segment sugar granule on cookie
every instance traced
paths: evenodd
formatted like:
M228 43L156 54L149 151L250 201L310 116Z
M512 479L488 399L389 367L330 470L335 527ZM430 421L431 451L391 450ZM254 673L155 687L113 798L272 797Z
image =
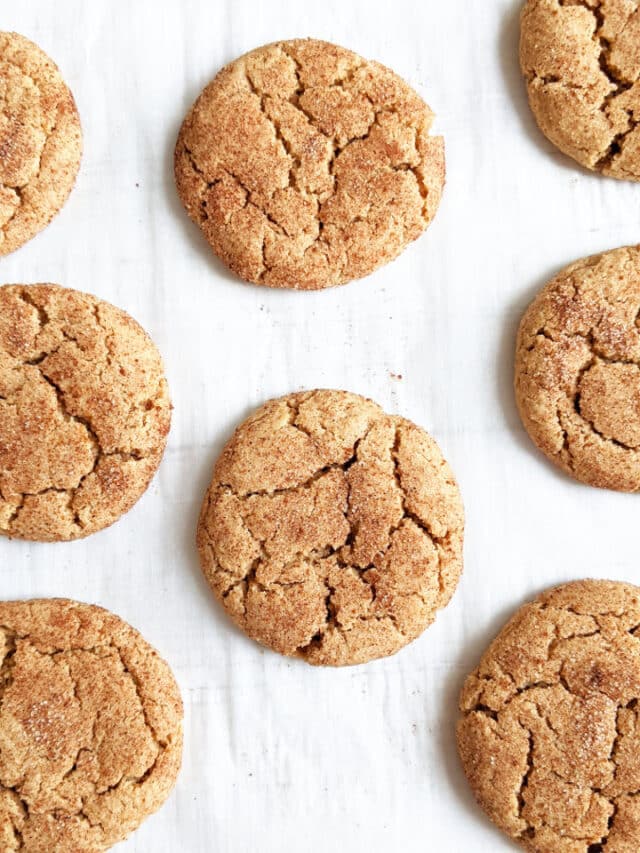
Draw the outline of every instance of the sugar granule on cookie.
M27 853L101 853L124 839L164 803L174 785L181 766L183 706L177 684L167 664L138 632L113 614L101 608L59 598L18 602L0 602L0 769L0 850Z
M9 285L0 287L0 535L48 542L81 538L110 525L131 508L147 488L161 460L170 426L171 408L161 357L147 333L125 312L88 294L52 285Z
M606 581L580 581L549 590L517 611L485 653L477 669L467 678L461 694L457 741L464 770L478 802L497 826L527 849L539 853L636 853L640 848L640 720L640 589L629 584Z
M199 225L214 251L231 270L249 282L282 288L320 289L363 277L390 261L427 228L438 208L445 175L443 139L429 135L434 115L417 93L392 71L340 47L311 39L279 42L256 49L226 66L202 92L182 124L175 151L175 174L178 193L191 219Z
M75 102L56 65L37 45L17 33L0 32L0 256L12 252L44 228L64 204L74 184L79 168L82 150L81 126Z
M226 611L248 636L282 654L299 657L312 664L334 666L360 663L393 654L419 636L451 598L461 573L464 520L461 498L451 470L429 434L403 418L386 415L378 405L357 395L339 391L314 391L295 394L268 402L238 428L218 460L202 509L197 538L203 572Z
M557 465L580 481L598 487L631 492L640 491L640 247L626 247L577 261L562 271L544 287L527 310L520 325L517 342L515 377L516 398L523 422L535 444Z
M640 8L636 0L527 0L522 12L521 27L520 62L527 84L530 105L541 130L559 149L587 168L615 178L640 181L640 20Z

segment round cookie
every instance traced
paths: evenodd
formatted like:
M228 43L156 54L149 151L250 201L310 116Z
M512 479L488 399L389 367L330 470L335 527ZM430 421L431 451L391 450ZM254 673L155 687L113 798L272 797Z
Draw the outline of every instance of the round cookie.
M171 406L159 352L144 330L124 312L92 296L50 284L0 286L0 535L48 542L81 538L108 526L129 510L145 491L160 462L170 425Z
M630 492L640 491L640 247L627 247L581 260L567 267L545 286L526 311L520 326L517 343L515 387L518 405L524 425L535 443L553 462L580 481L598 487Z
M445 175L443 139L428 135L434 115L418 94L390 69L329 43L310 39L279 42L256 49L226 66L202 92L182 124L175 151L175 174L178 193L191 219L199 225L214 251L232 271L247 281L279 288L320 289L363 277L394 258L427 228L438 208Z
M134 628L103 608L61 599L0 603L0 641L2 662L0 669L0 846L3 851L74 853L101 853L125 838L164 803L175 783L181 765L183 708L179 691L168 665Z
M463 508L453 475L434 441L425 432L403 418L386 415L376 403L348 392L324 390L293 394L267 403L238 428L215 465L211 484L202 507L197 536L202 570L232 620L251 638L285 655L300 657L312 664L336 666L361 663L395 653L422 633L453 594L462 568Z
M41 231L62 207L74 185L82 153L81 127L75 102L56 65L39 47L24 37L15 33L0 32L0 256L12 252Z
M608 581L580 581L549 590L519 610L489 647L476 670L467 678L459 701L462 715L458 725L458 746L465 772L478 801L492 820L526 849L543 853L598 853L605 850L620 853L634 853L640 849L640 722L640 588Z
M636 0L527 0L522 13L520 53L521 67L527 82L530 105L541 130L559 149L587 168L615 178L640 181L640 27L640 9Z

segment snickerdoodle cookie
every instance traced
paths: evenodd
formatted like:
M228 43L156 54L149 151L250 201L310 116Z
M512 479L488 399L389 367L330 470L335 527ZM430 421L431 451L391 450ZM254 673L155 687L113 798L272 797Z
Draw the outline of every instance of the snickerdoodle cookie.
M13 537L46 541L67 540L82 537L108 526L129 510L144 492L160 462L169 430L171 407L161 359L155 346L141 327L124 312L92 296L69 289L45 284L0 286L0 533Z
M581 260L567 267L545 286L527 310L520 325L517 344L515 386L518 405L525 426L537 446L555 463L577 479L593 486L631 492L640 491L640 247L627 247Z
M527 0L522 13L520 57L522 69L527 81L530 104L541 130L559 149L586 167L616 178L640 181L640 20L640 7L637 0Z
M178 687L168 666L134 628L102 608L61 599L0 603L0 846L2 850L29 853L101 853L125 838L163 804L172 789L180 768L182 748L182 704Z
M82 146L80 122L73 97L54 62L36 45L17 33L0 32L0 256L12 252L44 228L64 204L74 184L80 163Z
M364 276L393 259L425 230L437 212L445 176L443 139L428 135L434 115L417 93L392 71L333 44L310 39L279 42L256 49L226 66L203 91L182 124L175 152L175 173L178 192L189 215L200 227L215 253L238 275L248 281L280 288L321 289Z
M283 654L301 657L313 665L342 665L359 663L393 654L420 635L453 594L462 568L463 510L457 485L435 442L424 431L403 418L386 415L377 404L348 392L324 390L293 394L267 403L238 428L217 462L200 517L197 536L202 568L213 590L235 622L253 639Z
M597 853L606 849L620 853L636 853L640 848L640 673L640 589L627 584L604 581L580 581L551 589L520 609L499 634L465 684L461 695L458 743L464 769L477 800L494 822L527 849L541 853Z

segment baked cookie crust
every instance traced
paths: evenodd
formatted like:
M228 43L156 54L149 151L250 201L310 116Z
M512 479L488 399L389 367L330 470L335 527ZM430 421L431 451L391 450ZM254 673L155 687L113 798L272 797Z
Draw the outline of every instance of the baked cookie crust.
M636 493L640 486L640 247L626 247L577 261L562 271L545 286L526 311L519 329L516 356L515 387L517 402L524 425L537 446L557 465L577 479L592 486Z
M181 765L183 708L179 691L169 667L132 627L102 608L60 599L0 603L0 848L4 851L75 853L100 853L122 840L163 804L175 783Z
M111 524L128 511L145 491L162 458L170 425L171 407L160 355L145 331L123 311L87 294L49 284L0 286L0 533L11 537L44 541L70 540L86 536Z
M393 259L428 227L438 208L445 175L443 139L429 135L434 115L417 93L392 71L340 47L311 39L286 41L261 47L227 65L202 92L182 124L175 151L175 174L178 193L191 219L199 225L214 251L229 268L246 281L281 288L320 289L365 276Z
M640 181L640 19L640 8L635 0L528 0L523 9L521 23L520 62L527 84L530 104L541 130L559 149L587 168L615 178Z
M362 397L342 391L310 391L268 402L238 428L215 465L212 482L204 501L198 527L197 539L203 572L228 614L249 637L285 655L300 657L312 664L334 666L360 663L393 654L420 635L452 596L462 570L463 510L457 485L435 442L424 431L403 418L386 415L378 405Z
M458 745L463 767L479 804L502 830L530 851L562 853L631 853L640 849L640 720L640 589L629 584L606 581L580 581L549 590L518 611L487 650L476 670L467 678L460 699L461 718L458 725Z
M75 102L56 65L37 45L17 33L0 32L0 257L14 251L42 230L63 206L74 184L79 169L82 151L81 126Z

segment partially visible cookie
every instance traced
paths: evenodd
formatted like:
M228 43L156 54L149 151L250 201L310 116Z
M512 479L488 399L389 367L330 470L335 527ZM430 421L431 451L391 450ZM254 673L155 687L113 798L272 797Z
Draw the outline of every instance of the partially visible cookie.
M227 65L202 92L182 124L175 151L175 173L178 192L190 217L199 225L215 253L239 276L250 282L281 288L320 289L365 276L394 258L426 229L438 209L445 173L443 138L430 136L433 113L413 89L392 71L333 44L310 39L285 41L258 48Z
M90 295L52 285L9 285L0 287L0 533L11 537L48 541L76 539L106 527L130 509L146 489L161 460L170 426L171 405L160 355L145 331L126 313Z
M125 838L164 803L175 783L181 765L183 708L179 690L168 665L134 628L102 608L61 599L0 603L0 849L25 853L101 853Z
M640 9L636 0L527 0L522 12L520 55L521 66L527 82L530 106L542 131L559 149L586 167L612 177L640 181L640 32Z
M538 295L525 313L518 333L515 378L516 397L524 425L535 443L553 462L580 481L597 487L633 492L640 490L640 247L626 247L578 261L560 272Z
M499 827L528 850L549 853L598 853L605 850L617 853L636 853L640 848L640 666L640 588L628 584L605 581L585 581L566 584L546 592L517 611L485 653L478 667L466 680L459 703L462 715L458 725L458 746L464 769L479 804Z
M312 664L335 666L360 663L393 654L420 635L453 595L462 568L463 510L455 479L434 441L420 428L400 417L386 415L378 405L357 395L339 391L316 391L293 394L267 403L239 427L219 458L202 509L197 534L202 570L229 615L253 639L285 655L301 657Z
M62 207L74 185L82 153L81 127L75 102L56 65L37 45L17 33L0 32L0 255L5 255L15 250L44 228Z

